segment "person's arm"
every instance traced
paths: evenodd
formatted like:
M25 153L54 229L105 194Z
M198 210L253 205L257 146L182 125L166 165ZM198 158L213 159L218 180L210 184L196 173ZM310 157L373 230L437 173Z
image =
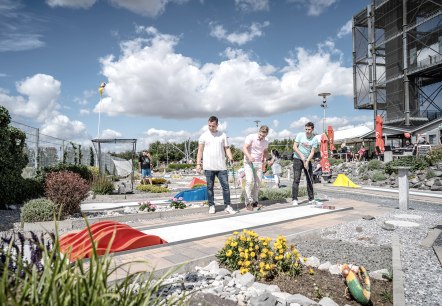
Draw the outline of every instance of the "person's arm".
M251 143L247 143L247 141L243 146L243 152L247 159L250 163L253 162L253 159L249 151L249 149L251 145Z
M298 142L295 141L293 145L293 149L301 159L304 163L304 156L300 151L298 147Z
M226 146L228 147L225 147L225 151L226 155L228 158L230 163L233 164L233 155L232 155L230 147Z
M308 163L312 160L315 153L315 147L314 149L313 145L310 153L308 157L305 161L304 164L306 169L308 169Z
M201 160L204 149L204 143L203 145L202 143L198 145L198 149L196 163L196 168L198 171L202 169Z

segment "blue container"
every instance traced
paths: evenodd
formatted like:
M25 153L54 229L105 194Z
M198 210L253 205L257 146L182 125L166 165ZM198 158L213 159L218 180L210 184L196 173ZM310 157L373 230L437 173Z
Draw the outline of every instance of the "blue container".
M195 201L204 201L208 200L207 193L207 188L208 187L204 186L203 187L182 191L173 197L177 199L181 197L184 201L188 202Z

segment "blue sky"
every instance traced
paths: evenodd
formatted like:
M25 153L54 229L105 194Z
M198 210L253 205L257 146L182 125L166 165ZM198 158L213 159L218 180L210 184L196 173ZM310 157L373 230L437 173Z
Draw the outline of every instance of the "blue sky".
M232 144L241 145L247 133L256 131L255 119L270 127L269 140L293 137L302 130L305 122L312 121L316 124L316 132L322 132L323 119L320 92L333 93L328 99L327 123L339 129L372 123L372 112L353 109L351 18L368 4L369 0L98 0L0 0L0 104L8 108L13 120L40 128L41 133L89 145L98 133L98 119L100 113L100 138L138 138L138 149L154 141L180 141L197 138L207 127L207 119L211 114L220 118L220 129L226 131ZM107 83L101 101L98 89L102 81Z

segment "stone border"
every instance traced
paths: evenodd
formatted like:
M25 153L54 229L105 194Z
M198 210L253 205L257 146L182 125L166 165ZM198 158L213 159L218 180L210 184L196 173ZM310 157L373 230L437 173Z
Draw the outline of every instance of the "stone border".
M401 247L399 237L396 233L392 233L392 255L393 277L393 306L401 306L406 305L405 302L404 279L404 274L402 268L400 255Z
M205 205L204 207L181 209L157 212L149 212L133 214L128 214L113 216L109 216L94 218L88 218L88 222L90 225L98 222L105 221L127 222L134 221L143 220L164 219L188 215L206 213L208 209ZM55 231L56 223L58 230L67 230L82 229L86 227L86 223L84 219L69 219L67 220L58 221L55 223L54 221L27 223L20 223L20 227L25 231ZM289 199L273 201L262 201L261 203L266 205L266 206L278 203L289 203ZM232 203L232 207L240 209L245 207L244 203ZM218 204L215 211L219 212L224 209L224 204Z

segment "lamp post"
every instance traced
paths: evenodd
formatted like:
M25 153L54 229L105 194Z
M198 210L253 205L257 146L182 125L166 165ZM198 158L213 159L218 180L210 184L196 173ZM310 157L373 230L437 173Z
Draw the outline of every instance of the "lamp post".
M326 97L331 95L331 93L319 93L318 96L322 96L323 98L322 104L320 105L323 109L323 131L325 134L326 128L326 112L327 104Z
M258 120L254 120L256 121L252 121L256 123L257 130L259 131L259 123L262 121Z

